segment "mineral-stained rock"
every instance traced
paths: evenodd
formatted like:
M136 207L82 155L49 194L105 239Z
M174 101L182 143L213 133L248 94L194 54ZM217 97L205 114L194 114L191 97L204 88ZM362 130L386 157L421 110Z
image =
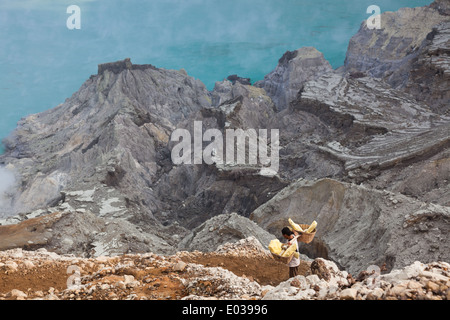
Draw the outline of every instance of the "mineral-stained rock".
M319 278L329 281L331 279L331 275L323 260L319 259L315 259L311 264L311 270L312 274L315 274L319 276Z
M55 212L55 213L45 216L29 219L17 224L5 225L0 225L0 250L6 250L20 247L27 248L32 248L38 246L43 246L47 244L51 237L51 232L49 231L58 220L62 217L62 213Z
M15 248L24 248L28 249L47 248L55 252L62 254L69 252L81 256L91 256L114 255L126 253L130 251L139 252L157 251L162 252L173 252L173 247L153 233L147 234L129 222L121 219L106 219L96 216L90 211L82 213L64 211L49 214L25 220L17 224L0 225L0 249L5 250Z

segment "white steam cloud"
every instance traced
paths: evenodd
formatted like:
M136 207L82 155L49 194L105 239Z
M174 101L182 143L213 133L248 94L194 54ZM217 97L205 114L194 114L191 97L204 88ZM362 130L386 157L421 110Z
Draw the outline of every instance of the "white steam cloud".
M12 202L16 187L16 179L15 174L11 171L4 167L0 167L0 218L5 217L10 215L13 210L13 206Z

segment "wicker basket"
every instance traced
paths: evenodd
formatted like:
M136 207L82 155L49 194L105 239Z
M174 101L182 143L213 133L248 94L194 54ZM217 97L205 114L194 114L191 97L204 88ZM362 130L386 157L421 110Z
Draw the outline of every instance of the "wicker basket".
M307 233L298 231L295 231L299 234L298 241L305 243L310 243L313 239L316 233L317 229L316 227L311 233ZM308 229L310 225L306 224L300 224L300 227L304 230Z
M285 264L287 264L291 261L294 256L294 252L291 256L287 257L283 257L280 255L273 253L272 254L273 258L277 261L281 262Z

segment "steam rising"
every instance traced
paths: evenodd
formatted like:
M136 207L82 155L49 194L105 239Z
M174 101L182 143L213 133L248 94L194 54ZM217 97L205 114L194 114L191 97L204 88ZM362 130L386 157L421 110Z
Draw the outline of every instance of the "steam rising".
M13 206L12 202L15 191L16 185L16 180L15 176L13 172L4 167L0 167L0 218L5 217L9 215L13 212Z

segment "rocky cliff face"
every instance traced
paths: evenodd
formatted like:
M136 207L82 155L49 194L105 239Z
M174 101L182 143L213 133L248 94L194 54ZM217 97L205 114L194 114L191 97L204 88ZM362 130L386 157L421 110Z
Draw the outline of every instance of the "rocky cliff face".
M450 15L446 15L448 19L434 26L432 30L427 36L419 50L417 58L412 61L412 68L409 79L405 87L405 91L411 93L417 100L427 104L436 112L443 114L449 114L448 102L450 99L450 94L448 89L450 85Z
M422 103L428 105L437 113L449 113L448 102L450 98L448 94L449 78L449 60L448 56L449 48L448 28L450 21L448 1L435 1L431 6L420 8L405 8L395 12L386 12L381 15L382 26L380 30L368 30L366 23L362 23L360 30L350 41L345 63L345 70L351 73L363 72L377 78L381 78L395 88L405 89Z
M400 268L417 260L427 263L437 260L449 261L449 242L448 237L450 194L450 125L448 87L448 14L446 2L437 1L432 6L382 14L382 30L368 30L364 24L350 42L345 67L333 70L320 52L311 47L285 53L272 73L253 86L237 75L216 84L212 91L182 70L165 70L149 65L133 65L129 59L99 65L98 74L91 76L74 95L54 109L22 119L13 135L5 140L6 152L0 158L0 163L17 175L17 190L8 195L15 214L0 221L1 249L20 247L32 249L43 247L61 254L72 253L87 257L151 251L171 255L178 250L214 250L221 244L253 234L264 246L271 237L277 237L289 217L302 224L317 220L319 227L314 241L302 249L312 257L326 257L355 274L373 264L385 264L387 269ZM279 129L279 170L268 175L261 163L174 164L170 156L176 141L170 141L174 129L186 129L194 138L196 121L203 123L201 130L256 129Z
M203 84L180 71L158 69L150 65L134 65L128 60L100 65L98 74L93 76L66 102L52 110L23 119L14 134L5 141L7 150L3 158L9 170L17 173L20 183L18 191L11 200L14 204L20 220L57 211L76 213L77 217L69 215L66 219L80 221L79 216L93 220L83 231L67 221L60 224L73 226L76 230L62 231L55 237L46 237L50 245L62 251L71 250L81 253L92 254L81 242L88 242L97 255L104 251L120 253L130 250L173 252L178 241L193 228L215 215L236 212L245 216L268 199L270 192L274 192L287 185L277 177L268 177L258 174L258 168L246 167L222 167L203 165L186 165L176 166L172 163L170 134L177 128L186 128L192 132L193 121L202 121L204 128L253 128L267 121L274 113L273 103L263 90L227 81L223 85L225 90L209 93ZM221 96L224 101L213 107L211 99ZM117 222L104 227L105 223L111 219ZM92 234L85 239L79 233ZM116 224L116 230L109 229ZM181 238L175 239L174 234Z
M302 251L311 256L318 256L338 262L343 268L354 275L372 265L384 265L389 270L410 264L417 260L446 261L450 243L446 239L449 229L450 211L448 207L425 203L399 194L344 183L330 179L314 181L300 180L290 185L252 213L251 219L268 231L277 234L289 218L307 223L316 220L319 226L315 240L310 244L302 244Z
M273 100L278 110L282 110L288 107L297 94L303 87L303 85L306 81L315 79L321 75L330 72L332 68L328 61L324 59L323 54L313 47L304 47L294 51L288 51L281 57L277 66L272 72L265 76L263 80L256 82L254 86L264 88L267 93Z

